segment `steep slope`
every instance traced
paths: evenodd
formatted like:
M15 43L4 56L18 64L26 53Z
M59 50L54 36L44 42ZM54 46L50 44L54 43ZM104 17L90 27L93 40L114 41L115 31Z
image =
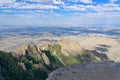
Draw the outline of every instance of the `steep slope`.
M108 59L106 55L102 53L99 53L96 51L85 50L79 43L79 42L71 40L67 40L63 39L65 40L61 40L56 43L52 44L53 43L38 45L29 45L23 48L18 49L16 52L18 51L18 53L13 52L9 53L3 52L1 50L0 55L0 69L4 71L0 72L0 76L1 80L3 79L8 80L41 80L45 80L50 72L61 67L68 66L74 64L80 64L84 62L98 62L107 61Z
M64 53L64 55L69 56L70 55L74 55L72 56L77 55L83 54L85 49L80 45L78 41L67 39L60 39L62 40L58 41L57 45L58 43L60 45L62 49L62 53Z
M72 40L68 40L64 39L59 41L55 44L45 44L45 47L44 45L40 46L40 50L41 49L48 51L51 55L57 62L58 64L62 66L66 66L76 63L81 64L79 63L86 62L91 62L96 61L100 62L103 61L107 61L108 59L106 55L102 53L98 53L98 52L94 50L95 51L85 50L79 43L79 42Z
M30 62L36 64L36 65L39 64L43 65L43 66L49 70L53 70L60 67L65 66L69 66L69 65L77 63L77 64L81 64L83 62L98 62L107 61L108 59L106 55L102 53L99 53L96 51L85 50L79 43L79 42L72 40L62 39L64 40L61 40L54 44L51 43L47 44L48 43L44 44L43 44L39 46L35 45L28 45L25 51L25 56L24 54L23 61L24 59L24 58Z

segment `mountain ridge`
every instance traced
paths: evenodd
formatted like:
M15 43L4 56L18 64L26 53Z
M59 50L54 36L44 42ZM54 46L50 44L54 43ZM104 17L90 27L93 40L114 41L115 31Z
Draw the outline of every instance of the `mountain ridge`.
M12 65L9 69L8 67L9 70L5 70L5 72L4 74L4 71L1 73L7 76L6 77L3 76L5 79L10 80L5 77L11 78L14 78L14 74L19 77L16 77L17 80L22 80L18 78L21 77L25 79L30 80L45 80L50 72L51 72L56 69L74 64L80 64L84 62L100 62L107 61L109 60L107 56L104 54L96 52L98 51L92 50L85 50L79 43L79 42L73 40L69 40L63 39L65 40L60 40L59 42L52 44L53 43L38 45L33 45L35 44L25 46L21 48L14 52L9 53L5 52L0 52L0 66L2 66L2 69L4 69L3 64L3 62L5 62L7 66ZM6 74L5 73L10 71L13 67L17 67L17 71L19 68L20 72L18 73L12 72L13 75L9 76L9 74ZM23 74L27 76L26 79L23 75L19 76L18 74L22 74L21 70L22 71L24 72ZM7 56L8 60L7 62L7 60L5 56ZM9 59L11 59L11 62L9 62ZM15 63L16 65L13 64ZM8 63L10 64L7 64Z

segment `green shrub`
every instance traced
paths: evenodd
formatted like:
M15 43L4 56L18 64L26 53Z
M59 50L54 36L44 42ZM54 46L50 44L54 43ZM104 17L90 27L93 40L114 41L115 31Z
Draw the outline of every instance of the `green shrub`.
M24 62L26 66L29 70L30 71L25 71L21 68L23 67L20 67L18 63L20 62L15 58L10 55L10 53L7 53L0 51L0 65L2 69L2 73L4 76L5 80L45 80L47 77L48 76L46 72L35 69L34 70L31 66L33 65L26 59L21 62ZM31 71L31 73L28 72ZM32 74L34 75L29 75Z
M17 61L15 57L14 59L10 54L11 53L7 53L0 51L0 66L2 67L3 73L5 77L6 80L22 80L23 79L24 80L24 74L23 76L24 72L20 66L19 66Z

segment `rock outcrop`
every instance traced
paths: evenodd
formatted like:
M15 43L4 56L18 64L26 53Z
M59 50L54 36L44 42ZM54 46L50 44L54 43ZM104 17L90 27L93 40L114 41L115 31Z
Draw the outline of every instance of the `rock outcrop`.
M61 40L56 43L52 44L52 43L47 44L43 44L39 46L37 45L32 44L17 50L16 52L7 53L3 52L0 52L0 66L4 66L2 68L3 70L4 68L6 76L13 78L14 78L14 75L10 76L11 75L7 74L6 73L10 73L10 71L13 71L12 74L16 74L17 78L15 79L19 80L19 76L22 77L22 80L24 80L24 76L24 75L28 76L25 78L25 80L39 80L39 77L41 80L45 80L49 73L56 69L74 64L80 64L84 62L99 62L108 61L108 59L106 55L102 53L98 53L97 51L89 50L85 50L79 43L79 42L72 40ZM2 79L1 75L0 73L0 78ZM19 73L23 75L20 76ZM7 80L9 80L5 78L7 77L4 78ZM9 70L6 69L8 68ZM23 74L21 73L24 72ZM17 75L16 73L17 71ZM15 70L12 70L13 69Z
M53 43L43 44L39 46L37 45L28 45L25 51L25 55L23 56L21 60L24 62L31 63L29 64L34 64L40 66L37 64L42 64L45 68L54 70L55 69L61 67L68 66L72 64L80 64L84 62L98 62L107 61L108 59L106 55L101 53L99 53L96 51L85 50L79 43L79 42L72 40L68 40L65 39L61 40L56 43L52 44Z
M72 65L68 67L58 69L49 74L49 76L47 80L120 80L120 64L112 62L103 62L99 63L93 62L91 63L84 63L79 65L77 64Z

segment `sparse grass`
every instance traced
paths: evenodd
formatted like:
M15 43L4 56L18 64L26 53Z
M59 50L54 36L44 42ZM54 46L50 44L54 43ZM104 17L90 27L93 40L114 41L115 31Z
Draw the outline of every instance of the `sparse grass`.
M54 60L54 62L60 66L64 66L64 65L58 58L56 55L57 55L61 55L61 46L57 44L53 44L55 45L49 45L48 49L51 55ZM56 54L55 56L55 54L52 53L56 52Z
M75 64L75 63L80 64L83 62L80 56L71 56L73 55L69 56L61 55L61 59L68 65Z
M56 60L55 63L57 63L58 65L65 66L58 58L58 57L61 58L62 61L67 65L70 65L70 64L78 63L79 64L83 62L80 56L76 56L74 57L72 55L71 56L66 56L64 54L63 55L61 51L62 49L61 49L61 46L57 44L54 44L54 45L49 45L49 48L48 49L53 57L54 57L55 60ZM56 55L52 53L56 52ZM56 55L58 55L56 56ZM57 57L57 56L59 56Z

